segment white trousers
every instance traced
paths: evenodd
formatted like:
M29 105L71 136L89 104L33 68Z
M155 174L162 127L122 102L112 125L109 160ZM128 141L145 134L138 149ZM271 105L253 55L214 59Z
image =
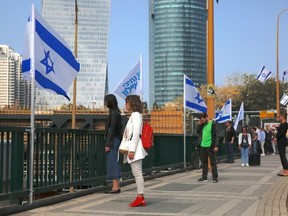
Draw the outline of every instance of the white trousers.
M136 161L135 161L130 164L133 176L134 176L136 184L137 189L137 193L140 194L144 194L144 180L142 172L142 160L138 160Z
M261 142L262 155L263 154L265 154L265 151L264 146L265 142Z

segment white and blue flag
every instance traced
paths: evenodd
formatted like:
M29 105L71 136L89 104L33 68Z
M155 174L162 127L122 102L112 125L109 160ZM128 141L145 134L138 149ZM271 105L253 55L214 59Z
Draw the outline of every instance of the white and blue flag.
M35 9L33 4L32 9L32 15L29 17L26 29L25 42L22 65L22 75L23 79L30 81L35 78L35 86L39 89L44 89L63 96L70 100L67 93L73 81L78 74L80 69L80 65L75 58L64 39L53 29L49 25Z
M287 69L283 71L282 80L283 83L285 80L285 76L287 75L288 71Z
M259 73L256 78L258 80L263 83L265 83L265 82L271 75L273 73L264 66L263 65Z
M286 95L285 92L280 100L280 104L284 105L285 106L288 102L288 95Z
M242 101L237 117L235 123L234 124L234 128L236 132L238 125L238 124L240 121L244 119L244 104Z
M219 123L223 123L229 121L233 120L232 119L232 103L231 99L230 99L226 101L220 112L216 113L216 116L215 121L217 121Z
M125 100L128 95L139 95L139 97L142 93L142 81L141 62L141 56L140 59L138 62L128 73L121 81L116 87L113 92L121 97L121 98Z
M186 108L195 112L202 113L206 113L207 111L207 106L205 102L198 91L191 79L184 75L184 108Z

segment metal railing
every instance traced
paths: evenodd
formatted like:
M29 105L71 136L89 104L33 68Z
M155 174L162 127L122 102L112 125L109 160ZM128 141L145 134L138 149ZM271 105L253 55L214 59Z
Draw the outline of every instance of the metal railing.
M104 186L106 178L106 157L104 149L104 136L103 132L92 130L64 129L37 128L35 132L33 163L33 185L34 195L40 194L46 192L66 190L70 187L84 188ZM4 204L21 204L22 201L27 199L29 192L29 177L28 179L30 159L30 128L14 127L0 127L0 207L2 202L7 202ZM183 135L154 134L154 147L148 151L148 155L143 162L143 171L147 176L156 170L164 169L168 167L183 168L184 149L183 144ZM197 140L197 136L186 136L186 158L189 165L190 156L194 149L194 144ZM121 165L123 181L132 177L129 165ZM225 155L224 151L220 149L217 157Z

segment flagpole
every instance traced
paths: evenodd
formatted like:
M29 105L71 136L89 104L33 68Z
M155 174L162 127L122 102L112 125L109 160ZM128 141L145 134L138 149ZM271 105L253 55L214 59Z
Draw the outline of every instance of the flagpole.
M244 127L244 124L245 114L244 110L245 112L244 106L244 102L242 102L243 108L243 116L242 123L242 127Z
M143 86L143 60L142 53L140 53L140 84L139 82L140 86L140 96L142 102L143 100L143 88L142 90Z
M211 88L215 91L214 76L214 0L207 0L208 6L208 25L207 46L207 73L207 90ZM207 113L210 118L214 118L215 114L215 94L207 94Z
M29 204L33 204L33 195L34 189L33 191L34 184L34 180L33 176L34 172L34 145L35 137L34 139L35 121L35 71L35 47L34 49L35 43L35 15L35 11L34 4L32 4L31 26L30 33L30 45L29 50L30 48L31 62L31 67L30 71L31 77L31 108L30 129L30 146L29 163L30 161L29 168Z
M277 118L280 113L280 92L279 75L279 22L281 14L287 11L288 11L288 7L287 9L282 10L279 14L277 18L276 36L276 102Z
M183 147L184 148L183 153L184 155L183 156L184 160L183 165L184 163L184 168L186 168L186 107L185 100L186 96L185 83L185 74L183 77L183 93L184 91L183 96L183 112L184 110L183 119L183 137L184 135L183 140L184 140Z
M75 58L77 58L78 44L78 7L77 0L75 0L75 22L74 47L74 54ZM76 98L77 82L77 78L76 76L73 82L73 105L72 118L72 129L76 129L76 108L77 110L76 103ZM73 164L71 159L70 172L70 182L74 181L73 180ZM75 142L73 142L73 148L71 149L71 153L73 153L75 149ZM74 192L74 187L71 186L70 188L70 192Z
M77 82L77 78L76 76L73 82L73 104L72 121L72 129L75 129L76 127L76 98ZM75 26L74 43L74 55L76 59L77 57L77 52L78 46L77 48L78 32L78 9L77 0L75 0Z

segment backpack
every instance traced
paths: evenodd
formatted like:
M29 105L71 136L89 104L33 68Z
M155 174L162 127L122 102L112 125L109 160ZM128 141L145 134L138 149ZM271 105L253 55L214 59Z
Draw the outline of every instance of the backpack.
M153 129L149 124L148 122L144 122L143 125L142 130L141 141L142 139L142 144L145 150L148 150L152 148L153 144Z

